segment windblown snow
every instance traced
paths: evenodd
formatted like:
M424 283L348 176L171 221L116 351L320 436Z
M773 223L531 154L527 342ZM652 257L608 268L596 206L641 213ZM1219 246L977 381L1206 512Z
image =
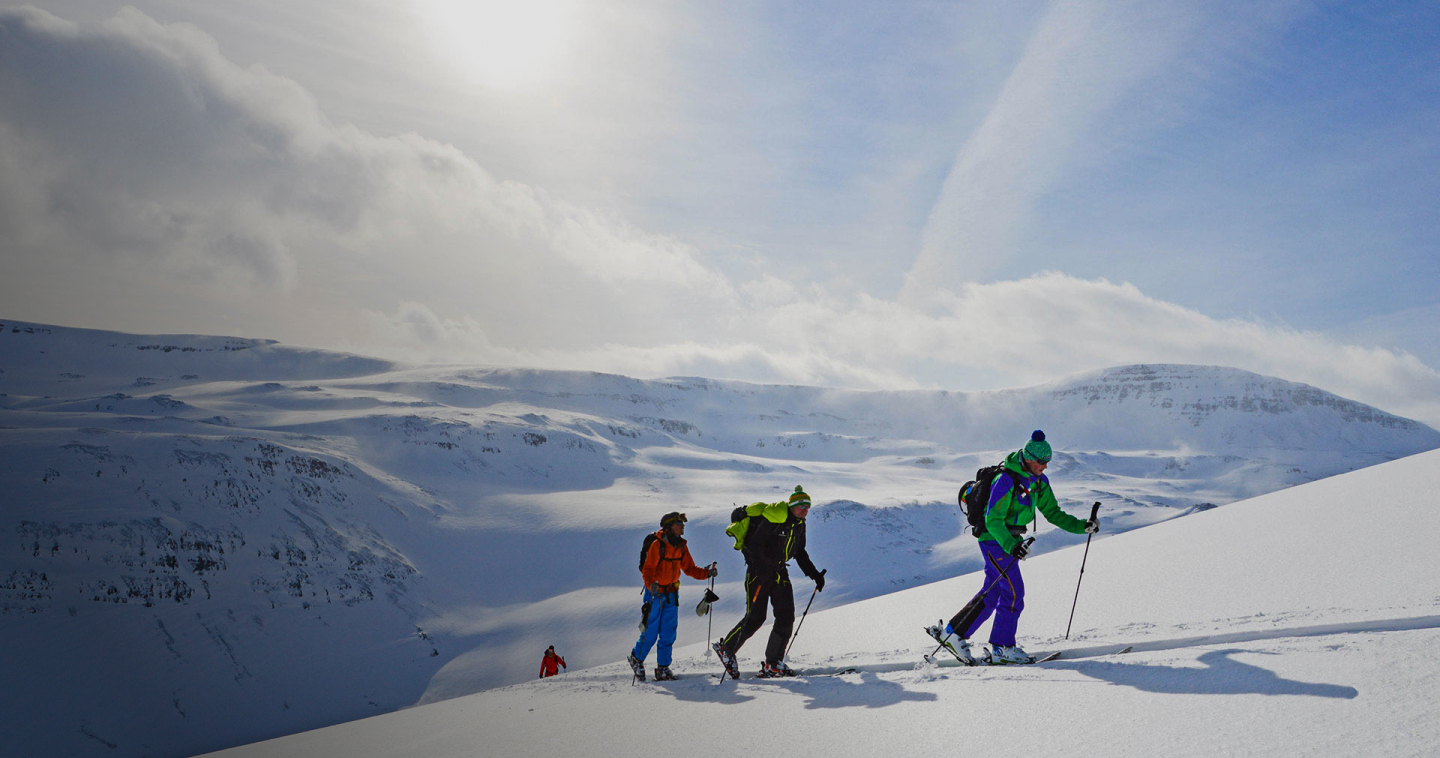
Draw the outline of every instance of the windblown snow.
M589 704L598 718L625 700L585 699L622 681L610 669L576 670L621 659L636 634L639 541L665 511L686 511L696 560L720 562L716 628L737 618L742 564L722 532L732 505L779 498L797 483L812 493L811 552L830 580L804 628L810 665L866 661L863 674L831 679L832 694L867 711L911 688L914 630L869 619L947 616L963 589L942 581L980 566L973 538L962 534L953 496L959 484L1043 427L1058 451L1050 472L1062 505L1078 515L1099 499L1107 530L1094 549L1186 530L1241 509L1223 504L1268 493L1276 499L1384 470L1409 473L1406 462L1316 481L1440 446L1435 430L1312 387L1219 367L1147 365L1116 368L1038 387L998 392L867 392L682 378L648 381L604 374L467 367L418 367L255 340L197 336L140 336L4 321L0 333L0 482L6 495L0 563L0 634L13 656L2 693L7 745L24 755L188 755L434 702L387 718L408 718L491 701L454 698L534 677L545 645L555 644L572 666L563 686L478 695ZM1118 609L1085 622L1087 640L1176 639L1256 610L1172 607L1200 590L1191 585L1139 584L1112 600ZM1275 628L1408 618L1413 597L1379 603L1311 597L1303 582L1290 589L1319 615L1289 615ZM1280 529L1329 561L1331 576L1351 572L1351 544L1307 538L1316 518L1301 518ZM1059 590L1043 571L1080 539L1042 529L1031 592ZM1054 636L1046 616L1058 602L1036 594L1022 624ZM1152 566L1111 582L1176 580L1162 550ZM1247 556L1283 550L1260 529L1235 543ZM686 681L673 699L714 708L701 681ZM680 643L701 641L706 631L692 616L682 620ZM1026 673L970 672L985 681L1028 681ZM1220 550L1193 560L1216 560L1225 582L1233 556ZM775 686L801 705L810 697L796 684ZM921 687L942 687L954 673L939 670ZM1249 576L1225 590L1249 598ZM1143 652L1183 658L1197 647ZM1109 612L1098 590L1088 613Z

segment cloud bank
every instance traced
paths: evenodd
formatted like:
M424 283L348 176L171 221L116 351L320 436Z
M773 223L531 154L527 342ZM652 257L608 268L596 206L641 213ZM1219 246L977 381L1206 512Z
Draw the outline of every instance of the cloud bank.
M212 38L191 25L164 25L130 8L101 25L81 27L32 7L0 11L0 238L10 275L0 285L8 316L140 331L227 332L427 362L500 364L609 371L642 376L682 375L871 388L1000 387L1041 382L1082 371L1139 361L1229 365L1310 384L1436 425L1440 423L1440 374L1411 356L1254 321L1221 320L1146 296L1132 285L1049 272L1014 281L929 286L923 296L888 299L768 276L742 281L724 275L692 245L496 176L454 147L414 134L380 135L330 120L304 86L259 67L240 67L226 58ZM183 302L155 324L157 302Z

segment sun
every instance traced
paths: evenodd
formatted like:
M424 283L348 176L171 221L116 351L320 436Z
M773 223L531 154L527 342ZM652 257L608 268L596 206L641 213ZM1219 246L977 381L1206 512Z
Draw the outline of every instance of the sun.
M575 0L417 0L417 8L428 36L440 57L472 81L494 89L518 91L535 89L556 75L572 51L580 24L580 3Z

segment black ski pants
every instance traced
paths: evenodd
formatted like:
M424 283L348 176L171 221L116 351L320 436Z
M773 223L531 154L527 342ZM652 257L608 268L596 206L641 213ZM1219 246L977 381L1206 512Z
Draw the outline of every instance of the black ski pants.
M792 586L786 572L770 570L759 572L747 569L745 584L746 594L746 615L720 642L733 657L742 645L765 623L767 603L774 609L774 623L766 649L765 660L773 663L782 661L794 625L795 607Z

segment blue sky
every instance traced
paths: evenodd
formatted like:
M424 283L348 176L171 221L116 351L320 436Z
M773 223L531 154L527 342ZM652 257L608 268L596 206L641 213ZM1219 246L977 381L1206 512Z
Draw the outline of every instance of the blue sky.
M1440 424L1439 257L1440 6L1418 3L1209 2L697 3L412 0L408 2L212 2L59 0L4 11L0 23L0 249L12 274L0 283L1 317L135 331L228 333L418 360L594 369L646 376L678 374L865 387L995 388L1035 383L1105 366L1144 361L1226 364L1303 382Z

